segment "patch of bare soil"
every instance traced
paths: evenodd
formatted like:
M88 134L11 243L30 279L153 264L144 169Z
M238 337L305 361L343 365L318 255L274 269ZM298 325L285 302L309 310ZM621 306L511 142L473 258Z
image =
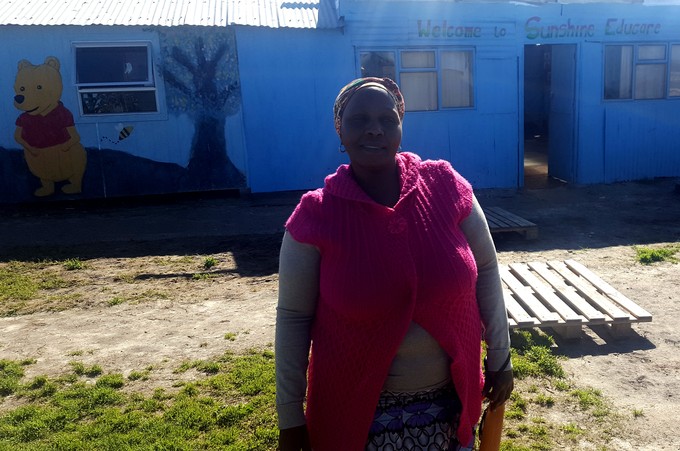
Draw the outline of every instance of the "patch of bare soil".
M61 264L44 264L42 275L58 279L57 286L37 301L13 306L14 316L0 318L0 359L36 358L38 363L27 367L27 376L68 372L70 360L101 365L105 371L127 373L152 368L149 381L138 381L140 389L162 385L169 387L178 379L192 375L172 373L183 361L206 359L226 352L273 346L274 334L278 252L283 222L293 209L299 193L286 196L233 199L184 200L170 204L60 207L7 211L0 220L0 265L12 260L80 258L87 266L82 270L66 271ZM634 335L615 341L605 327L584 329L579 339L568 341L557 339L557 352L567 357L562 364L578 384L599 389L624 417L624 423L610 447L619 450L680 450L680 436L674 429L680 406L680 329L675 324L680 315L680 264L666 263L643 265L636 263L634 246L659 246L680 242L680 196L673 181L558 188L526 191L484 190L477 193L482 206L500 206L539 225L539 239L530 241L512 233L495 236L500 263L575 259L654 315L653 322L634 325ZM206 269L205 258L212 256L217 264Z

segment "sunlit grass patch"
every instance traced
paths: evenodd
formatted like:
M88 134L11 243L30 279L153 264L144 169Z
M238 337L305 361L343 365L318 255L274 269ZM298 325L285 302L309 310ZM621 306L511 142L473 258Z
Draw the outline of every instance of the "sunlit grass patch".
M24 375L24 371L22 365L17 362L10 360L2 359L0 362L0 396L7 396L15 392L19 387L19 382Z
M20 314L32 313L36 311L57 311L71 307L75 302L80 301L82 294L68 290L83 284L81 277L71 275L66 277L62 263L46 260L39 261L12 261L5 263L0 263L0 316L10 316Z
M95 365L97 364L87 367L81 362L73 361L69 363L72 368L74 373L79 376L95 377L101 375L103 371L100 365Z
M100 374L94 382L80 379L85 373L80 365L72 365L75 372L67 377L50 379L45 376L35 378L19 388L16 395L32 402L0 415L0 449L60 449L79 450L102 449L149 449L186 450L209 449L274 451L276 447L278 432L274 403L274 377L273 356L271 352L252 351L245 355L227 354L211 362L217 364L218 372L186 384L175 395L159 387L149 395L138 393L125 394L125 387L133 378L126 379L118 373ZM17 383L23 373L18 362L7 361L4 366ZM49 386L56 390L42 397L32 396L28 394ZM191 367L214 368L210 361L192 362Z
M64 264L65 269L70 270L68 271L79 270L83 269L87 266L78 258L70 258L65 260L63 264Z
M648 265L657 262L667 261L677 263L678 259L675 255L680 249L680 245L665 245L667 246L653 248L649 247L636 246L634 247L636 254L636 260L640 263Z
M0 302L11 300L26 300L30 299L35 295L39 288L39 284L29 272L24 270L24 265L17 262L11 262L0 267Z
M534 377L543 377L564 378L565 374L563 369L559 363L558 357L553 354L550 348L554 343L551 337L541 332L534 330L521 330L513 332L511 336L512 344L512 356L514 375L519 379L531 376Z
M218 264L218 260L214 257L213 256L209 256L204 259L203 266L206 270L210 269Z

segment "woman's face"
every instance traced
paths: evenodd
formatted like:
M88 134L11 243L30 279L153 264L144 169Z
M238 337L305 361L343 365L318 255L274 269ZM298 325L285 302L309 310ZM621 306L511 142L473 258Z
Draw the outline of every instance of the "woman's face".
M342 116L340 132L341 142L345 147L353 166L359 166L376 169L393 165L400 145L402 134L401 121L393 98L382 88L375 86L367 86L359 89L352 97L346 106Z

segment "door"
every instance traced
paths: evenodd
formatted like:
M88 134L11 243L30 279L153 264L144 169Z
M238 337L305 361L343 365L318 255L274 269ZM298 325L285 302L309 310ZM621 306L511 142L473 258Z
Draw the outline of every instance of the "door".
M576 45L569 44L552 45L550 94L549 129L548 175L571 183L574 179L575 155L575 113Z

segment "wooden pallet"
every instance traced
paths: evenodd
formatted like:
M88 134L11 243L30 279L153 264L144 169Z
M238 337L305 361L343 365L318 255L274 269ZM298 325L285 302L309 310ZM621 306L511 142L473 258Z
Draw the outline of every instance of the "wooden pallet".
M631 323L652 321L652 315L616 290L587 268L574 260L521 263L500 266L500 270L509 322L511 328L529 328L533 327L550 328L565 338L580 337L582 326L607 325L614 337L621 337L631 334Z
M486 219L490 229L491 233L514 232L520 233L527 239L534 239L538 238L538 229L537 225L516 215L511 213L500 207L488 207L483 209L485 214Z

